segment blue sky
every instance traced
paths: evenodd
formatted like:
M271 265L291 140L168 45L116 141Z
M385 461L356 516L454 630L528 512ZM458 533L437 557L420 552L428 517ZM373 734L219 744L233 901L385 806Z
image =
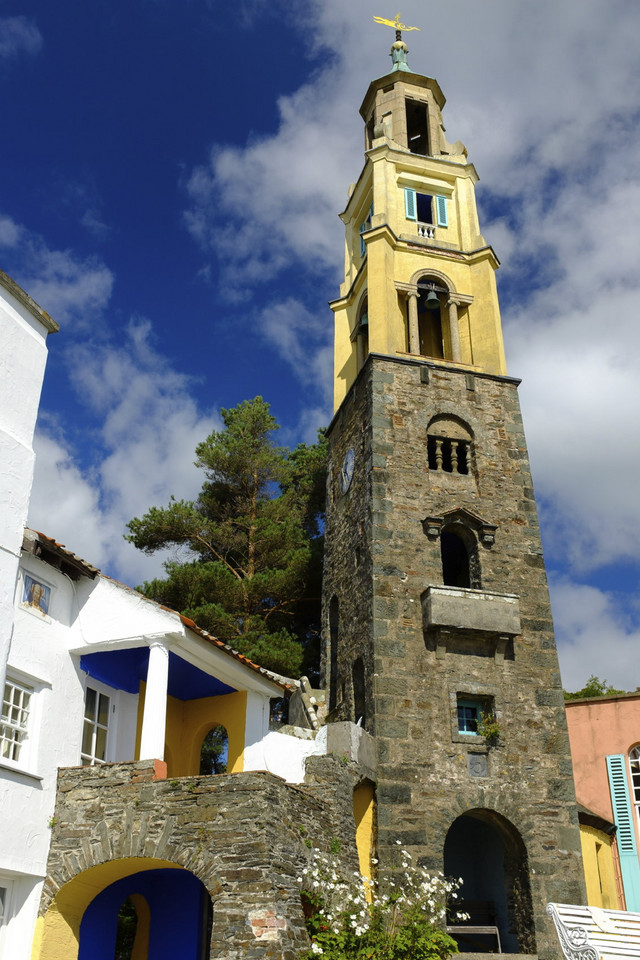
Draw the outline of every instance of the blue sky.
M141 556L121 539L125 522L154 503L195 495L201 481L192 463L195 444L219 423L219 409L262 393L283 425L281 441L311 440L330 416L331 315L325 303L337 294L344 246L338 214L362 164L362 129L357 110L370 80L388 71L390 32L372 22L372 15L394 16L371 0L291 2L242 0L232 10L214 0L58 1L0 0L0 65L5 143L0 159L0 263L62 326L50 345L38 433L31 522L107 572L133 584L158 572L160 559ZM635 1L406 0L402 19L423 29L407 35L412 69L437 77L449 101L444 113L448 140L463 139L482 179L478 189L483 231L503 262L499 280L509 371L523 379L521 398L539 503L565 684L579 687L592 671L630 690L640 685L638 592L640 539L637 355L640 218L640 131L638 115L640 8Z

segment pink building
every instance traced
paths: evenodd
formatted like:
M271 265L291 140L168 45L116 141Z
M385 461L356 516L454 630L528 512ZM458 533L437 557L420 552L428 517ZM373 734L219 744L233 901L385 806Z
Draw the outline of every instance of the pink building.
M640 693L592 698L566 702L566 710L576 792L578 803L586 810L580 819L589 903L610 907L625 906L627 910L640 911L640 766ZM609 849L613 858L613 875L618 903L609 902L614 898L611 883ZM608 822L616 826L615 842L603 827ZM593 814L604 822L597 828Z

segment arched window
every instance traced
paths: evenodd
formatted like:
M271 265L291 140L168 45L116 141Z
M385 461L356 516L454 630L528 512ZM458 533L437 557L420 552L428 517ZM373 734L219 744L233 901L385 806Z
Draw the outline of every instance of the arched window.
M200 755L200 775L209 775L227 773L228 745L229 740L227 730L223 725L217 724L212 727L203 739Z
M427 455L429 470L457 475L468 476L472 473L473 434L469 426L457 417L450 415L437 415L430 423L427 430Z
M637 816L640 818L640 745L636 745L629 753L629 760L631 779L633 798Z
M354 662L352 666L352 680L354 715L354 722L364 727L366 720L366 702L365 679L365 670L363 660L360 656Z
M369 338L368 331L369 327L368 320L368 296L365 295L360 305L358 312L358 318L356 328L356 337L357 357L358 371L362 368L367 358L369 351Z
M335 709L337 702L338 670L338 643L339 621L339 603L338 598L334 595L331 599L329 607L329 630L330 638L329 661L329 711Z
M461 523L454 523L443 528L440 538L443 579L444 585L463 588L480 588L480 574L476 539L472 532Z

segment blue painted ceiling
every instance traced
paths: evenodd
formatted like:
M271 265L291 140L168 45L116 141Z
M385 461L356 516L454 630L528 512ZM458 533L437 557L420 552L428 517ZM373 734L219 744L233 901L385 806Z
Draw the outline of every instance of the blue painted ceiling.
M94 679L112 687L131 693L138 693L140 680L146 681L149 655L149 648L145 646L82 655L80 662L81 669ZM190 700L235 692L235 689L187 662L170 651L168 690L169 695L181 700Z

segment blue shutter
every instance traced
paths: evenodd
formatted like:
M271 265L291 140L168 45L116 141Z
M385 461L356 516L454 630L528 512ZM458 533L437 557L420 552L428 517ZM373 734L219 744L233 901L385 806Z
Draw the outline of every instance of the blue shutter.
M373 202L370 207L366 218L360 226L359 230L360 234L360 254L363 258L366 254L366 245L362 236L363 233L371 229L371 221L373 214Z
M443 196L435 196L436 203L437 225L445 227L448 226L447 208L447 199Z
M622 755L609 755L606 759L614 819L617 829L617 840L627 911L640 912L640 865L637 852L634 823L634 815L629 793L626 765L626 757Z
M405 208L406 218L409 220L417 221L417 214L416 191L410 188L405 188Z

